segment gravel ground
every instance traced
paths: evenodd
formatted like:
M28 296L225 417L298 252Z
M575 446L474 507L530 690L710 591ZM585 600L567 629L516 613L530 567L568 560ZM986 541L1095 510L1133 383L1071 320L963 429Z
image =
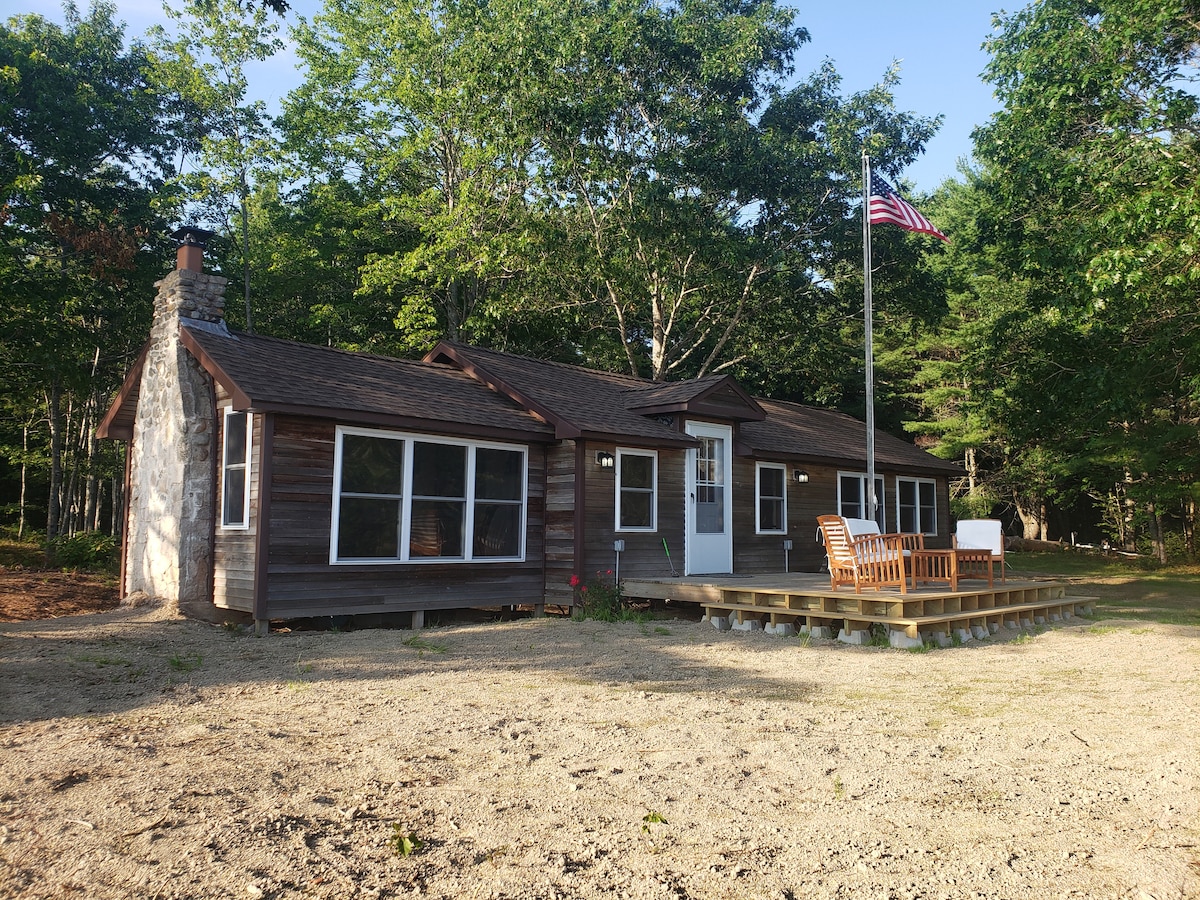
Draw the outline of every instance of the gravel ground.
M620 625L541 619L407 631L291 632L261 638L143 608L0 626L0 897L175 898L405 897L464 898L1177 898L1200 897L1200 629L1117 621L1071 623L1048 631L919 653L743 633L718 633L709 624L682 620Z

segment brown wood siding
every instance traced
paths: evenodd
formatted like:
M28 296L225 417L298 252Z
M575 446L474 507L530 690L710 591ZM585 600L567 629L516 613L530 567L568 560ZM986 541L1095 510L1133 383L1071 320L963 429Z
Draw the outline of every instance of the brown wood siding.
M574 594L568 582L574 571L575 441L564 441L547 448L546 461L545 540L545 575L544 598L546 603L571 604Z
M791 524L792 504L800 498L793 496L786 477L785 484L788 512L787 534L756 534L756 460L735 457L733 461L733 518L734 540L734 572L738 574L754 574L784 571L784 552L782 542L789 538L796 544L795 530ZM791 561L795 562L794 552Z
M216 522L214 547L213 602L217 607L248 612L254 612L254 559L258 522L257 516L261 466L257 452L262 445L262 416L252 416L252 436L250 474L248 485L250 496L250 511L247 529L228 529L221 526L223 504L222 489L223 485L224 413L229 404L230 397L221 386L217 384L216 447L216 496L214 514Z
M657 528L654 532L616 531L616 490L615 469L602 469L594 463L595 452L602 449L615 455L618 444L589 443L586 456L585 474L588 500L586 529L587 541L584 570L580 575L590 582L598 577L610 579L607 573L615 568L614 540L625 540L625 550L620 557L620 576L645 578L668 577L672 572L662 545L666 539L677 572L682 573L684 546L684 480L686 450L659 450L657 454Z
M525 563L430 563L367 565L330 565L329 558L334 472L335 422L279 415L275 424L271 510L268 612L272 619L507 605L541 602L545 577L543 564L546 505L545 451L537 444L528 448L529 472Z

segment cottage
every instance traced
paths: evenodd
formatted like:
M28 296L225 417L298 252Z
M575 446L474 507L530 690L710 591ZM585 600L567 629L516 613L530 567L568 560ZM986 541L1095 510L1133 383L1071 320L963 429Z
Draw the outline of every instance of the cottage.
M129 442L121 591L249 613L257 623L312 616L408 612L418 624L426 610L572 602L571 575L611 569L618 545L622 577L817 571L824 553L814 539L817 515L832 512L861 518L867 487L864 424L840 413L754 397L728 375L663 384L449 342L440 343L419 363L233 332L223 320L225 279L202 272L197 248L185 243L178 267L159 282L150 339L100 425L99 436ZM877 494L885 529L924 532L929 546L949 546L948 482L957 468L891 436L876 434Z

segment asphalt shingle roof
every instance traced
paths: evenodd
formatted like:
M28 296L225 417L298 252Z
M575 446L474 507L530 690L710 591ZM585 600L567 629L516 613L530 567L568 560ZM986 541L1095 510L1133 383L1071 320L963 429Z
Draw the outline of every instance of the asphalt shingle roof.
M385 418L425 420L434 423L501 429L550 437L552 429L515 403L499 395L453 366L352 352L231 331L225 334L208 329L184 326L185 339L192 344L225 387L257 408L291 411L353 420L357 413L376 421Z
M498 389L506 390L533 402L550 412L559 426L559 437L589 436L600 437L619 437L646 442L651 445L692 445L694 441L677 430L652 418L626 409L624 399L625 392L653 387L653 383L636 377L606 372L443 341L430 356L436 356L440 351L467 364L482 377L494 380Z
M782 401L760 399L759 403L768 414L764 421L743 423L740 433L743 442L755 451L756 455L851 462L866 464L866 427L864 422L843 413ZM918 470L946 475L961 474L960 468L896 437L875 429L875 456L877 468L892 470Z
M240 406L378 424L406 427L423 422L446 433L502 432L538 440L581 437L613 440L647 447L690 446L696 442L669 419L635 411L704 401L712 395L735 401L732 412L740 418L739 443L755 457L866 466L866 424L843 413L786 402L751 397L724 375L665 383L444 341L422 362L340 350L199 325L183 325L183 340ZM961 472L958 466L877 429L874 443L878 469L948 475ZM100 430L111 428L110 436L129 436L136 399L140 359ZM764 421L753 420L759 408L767 415Z

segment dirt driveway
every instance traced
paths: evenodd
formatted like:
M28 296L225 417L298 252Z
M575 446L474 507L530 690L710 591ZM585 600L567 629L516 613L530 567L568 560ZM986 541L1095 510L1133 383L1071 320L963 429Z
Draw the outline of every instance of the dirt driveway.
M1127 622L1079 622L1038 635L918 654L754 634L720 633L698 621L611 625L547 619L411 631L297 632L260 638L143 609L0 625L0 896L116 898L398 897L471 898L1200 898L1200 629Z

